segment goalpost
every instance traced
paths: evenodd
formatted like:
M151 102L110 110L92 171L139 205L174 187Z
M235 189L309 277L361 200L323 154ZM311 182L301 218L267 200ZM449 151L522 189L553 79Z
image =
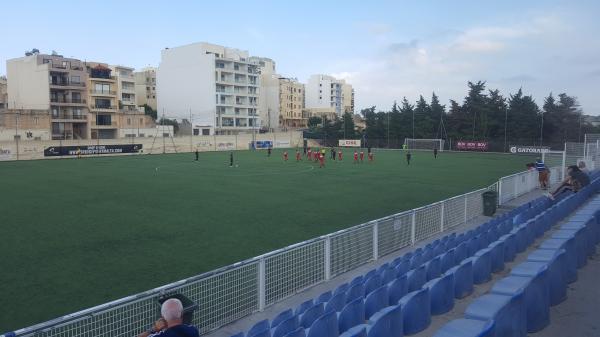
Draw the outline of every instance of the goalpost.
M407 149L415 150L431 150L436 149L440 151L444 150L444 139L421 139L405 138L404 144Z

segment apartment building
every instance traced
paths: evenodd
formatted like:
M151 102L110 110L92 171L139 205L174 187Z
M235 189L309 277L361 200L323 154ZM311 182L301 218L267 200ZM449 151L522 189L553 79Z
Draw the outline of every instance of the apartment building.
M283 78L279 78L279 123L280 127L286 129L303 128L307 127L308 118L303 117L304 102L305 98L304 94L305 88L304 84L299 83L297 79Z
M118 86L116 78L112 73L112 69L105 63L87 62L86 67L88 75L87 85L89 89L90 131L91 139L108 139L117 138L118 132L117 115L118 109L117 88Z
M4 109L8 108L8 100L7 85L7 81L6 77L0 77L0 109Z
M156 82L158 112L170 118L187 119L192 118L191 124L206 126L218 134L235 134L254 131L260 126L260 121L258 109L260 81L259 76L259 65L250 59L247 51L240 50L207 43L195 43L188 45L165 49L161 53L161 61L157 71Z
M340 116L348 110L353 110L353 88L343 80L339 80L332 76L319 74L320 75L313 75L310 77L306 86L306 91L305 95L306 99L305 103L307 108L333 108L338 116Z
M19 119L18 123L29 126L33 129L50 129L50 139L86 139L90 137L88 124L87 85L87 74L84 64L80 60L64 57L60 55L35 54L13 59L7 61L7 97L9 109L6 113L16 116L15 119ZM35 111L35 113L25 113L25 111ZM43 116L48 114L48 118ZM45 122L49 119L49 124Z
M138 106L149 105L152 109L157 110L156 89L156 68L152 67L142 68L139 72L134 72L135 84L135 88L136 102Z
M134 73L134 69L129 67L121 66L116 66L110 66L112 73L115 77L116 81L116 86L118 105L119 111L126 113L129 112L138 112L137 106Z

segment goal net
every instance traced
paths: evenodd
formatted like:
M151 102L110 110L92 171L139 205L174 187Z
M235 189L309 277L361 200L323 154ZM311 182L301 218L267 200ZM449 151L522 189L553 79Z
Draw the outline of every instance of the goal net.
M404 144L407 149L416 150L430 150L437 149L442 152L444 148L444 139L421 139L405 138Z

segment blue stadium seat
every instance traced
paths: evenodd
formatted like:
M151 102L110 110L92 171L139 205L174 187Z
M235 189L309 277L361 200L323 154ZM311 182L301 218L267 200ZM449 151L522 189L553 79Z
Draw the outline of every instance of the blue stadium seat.
M564 249L555 250L543 249L537 249L528 255L527 261L536 262L543 262L548 264L548 275L550 283L550 305L554 306L564 301L567 296L566 289L567 285L566 278L567 269L566 254Z
M445 313L452 309L454 305L454 274L447 274L443 276L429 281L423 286L429 289L431 304L430 311L431 309L431 315L440 315Z
M360 275L356 277L350 282L350 287L351 287L358 284L362 284L364 283L364 279L363 275Z
M364 280L366 283L366 280L372 277L377 274L377 270L375 269L373 269L369 271L364 275Z
M335 295L326 303L325 309L325 313L326 312L332 311L337 312L341 311L346 304L346 294L344 293L339 293Z
M500 241L504 243L504 261L506 262L510 262L514 261L517 252L516 251L516 235L514 234L509 233L504 235L499 238L499 242Z
M287 309L277 315L271 322L271 328L274 328L282 322L294 316L294 312L290 309ZM296 315L297 315L300 308L306 305L307 302L310 302L310 305L307 307L312 306L312 299L310 300L305 302L300 305L296 311Z
M481 239L478 235L477 237L471 238L467 243L467 255L468 257L472 257L480 248L480 239Z
M327 291L323 293L316 299L315 304L320 303L327 303L332 297L332 293L331 291Z
M338 337L339 333L338 329L337 314L334 312L327 312L321 316L317 318L308 330L307 337Z
M548 325L550 321L549 313L550 299L550 291L548 275L548 264L541 262L524 262L512 268L510 276L518 276L529 280L525 290L525 302L527 310L527 330L532 333L539 331ZM498 281L492 290L494 292L498 292L496 288ZM524 283L526 281L520 280Z
M505 253L504 245L504 241L497 240L491 243L489 246L491 257L491 272L498 273L504 269L504 251Z
M449 322L437 331L433 337L495 337L495 320L489 320L486 321L470 319L456 319Z
M480 284L488 282L491 278L491 250L488 248L484 248L477 252L474 257L471 258L473 262L473 284Z
M386 284L394 280L398 276L398 272L397 269L393 268L389 268L384 271L383 272L381 276L382 278L382 284Z
M431 324L430 299L429 288L424 288L410 293L409 293L402 298L399 303L402 308L404 334L407 335L414 334L424 330Z
M551 236L551 238L558 239L566 239L575 238L575 250L577 258L577 263L576 265L578 269L584 266L587 262L587 241L584 235L584 231L580 229L581 230L575 230L561 229L555 231Z
M368 327L364 324L357 326L339 335L339 337L367 337L367 331L366 327Z
M391 282L387 285L388 289L389 305L393 305L397 304L402 297L408 293L408 284L406 275L402 275Z
M410 259L410 269L414 269L421 265L422 263L422 254L420 253L415 253Z
M272 337L282 337L299 328L300 326L298 320L298 316L292 316L278 324L273 330L272 328Z
M304 313L307 309L311 307L315 304L312 299L311 299L302 303L297 307L295 311L295 315L300 315ZM272 327L276 326L279 322L285 319L286 319L292 316L288 315L281 318L280 321L276 323L277 316L272 322ZM284 314L283 311L280 315ZM321 303L325 303L323 302L318 302Z
M390 264L386 262L377 268L377 274L381 276L383 276L383 274L386 270L390 268Z
M306 330L301 327L297 329L293 331L292 331L283 337L306 337L305 331Z
M243 337L245 336L244 332L239 332L239 333L229 336L231 337Z
M381 286L382 285L382 281L381 276L377 275L374 275L366 279L364 286L364 296L368 295L370 293Z
M324 305L321 303L314 305L306 310L300 317L300 325L304 327L305 328L309 328L317 318L324 314Z
M360 298L364 296L364 285L362 284L357 284L350 287L346 294L346 303L348 303L358 298Z
M526 231L525 227L517 227L512 229L510 233L515 235L516 241L516 253L521 253L525 251L528 245L526 235Z
M249 330L247 334L248 337L254 336L255 335L260 332L262 332L267 329L270 337L270 326L269 321L266 319L258 322L253 325Z
M406 259L404 259L397 265L395 269L396 269L397 273L398 276L406 274L410 269L410 260Z
M369 323L373 324L377 321L384 319L388 319L390 323L389 332L385 337L402 337L404 334L403 329L403 325L402 306L398 304L399 305L389 306L384 308L378 312L369 319Z
M429 247L425 249L424 250L422 255L421 264L425 263L429 261L435 256L433 253L433 247Z
M353 301L347 304L341 311L338 316L338 322L339 332L342 333L357 325L365 323L365 309L364 302L361 298Z
M586 255L591 256L595 253L596 249L595 248L595 233L591 231L591 226L582 222L569 222L564 224L559 228L562 230L579 230L583 231L583 235L585 239L586 249Z
M408 285L408 291L411 292L420 289L426 281L426 272L425 267L426 266L422 265L417 268L409 271L406 275L407 275Z
M445 253L441 255L441 262L440 269L441 273L444 273L451 268L455 266L455 255L454 257L455 252L455 248L452 248Z
M388 306L389 301L387 289L387 285L380 287L376 289L368 295L366 296L365 301L365 317L368 318L375 313L380 310L387 306Z
M250 337L271 337L271 330L268 328L264 328L266 329L254 331L253 331L251 335L250 330L247 336Z
M569 283L575 282L577 279L577 258L575 244L575 238L571 237L570 239L548 239L542 242L539 247L541 249L547 249L551 250L564 249L565 253L566 266L565 271L566 282Z
M472 293L473 289L473 270L472 261L468 259L463 261L463 262L447 271L446 274L452 274L454 278L454 295L456 299L460 299L465 297Z
M463 242L456 246L454 257L455 255L455 265L459 264L468 257L468 253L467 244Z
M446 252L447 249L445 244L441 242L439 244L435 246L433 250L433 254L434 256L438 256Z
M441 258L436 256L430 260L426 263L425 262L426 273L426 277L427 281L434 279L440 276L441 274Z
M495 336L502 337L526 337L525 320L522 313L523 299L523 293L516 294L518 295L511 296L496 294L485 294L477 298L469 305L465 311L465 318L479 320L486 322L491 321L495 321Z
M349 288L349 284L348 283L344 283L340 285L334 290L333 296L337 295L338 294L343 293L345 294Z

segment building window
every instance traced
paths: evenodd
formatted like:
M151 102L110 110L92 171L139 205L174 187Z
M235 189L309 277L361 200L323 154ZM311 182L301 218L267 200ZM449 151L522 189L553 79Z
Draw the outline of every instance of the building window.
M76 84L80 84L80 76L71 76L71 83Z
M100 125L109 126L111 125L111 115L97 115L96 118L96 125Z
M140 118L139 125L144 125L143 118Z
M127 125L131 125L131 118L127 118Z
M111 107L111 103L110 99L96 99L95 102L95 107L97 108L106 109L110 109Z
M109 94L110 92L110 84L102 83L96 83L95 86L95 92L98 93Z
M39 117L35 117L33 118L34 122L34 125L38 125L39 123Z
M150 87L146 87L146 90L149 91L150 91Z

